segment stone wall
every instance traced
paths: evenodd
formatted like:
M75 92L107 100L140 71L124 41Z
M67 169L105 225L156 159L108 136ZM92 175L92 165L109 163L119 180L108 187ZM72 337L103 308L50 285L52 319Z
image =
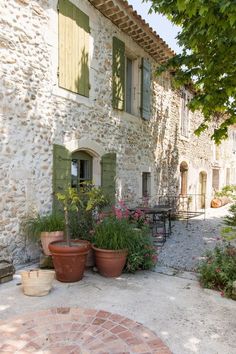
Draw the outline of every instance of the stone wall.
M140 58L149 56L142 49L96 10L85 0L73 1L83 11L89 15L91 28L90 55L90 97L86 98L59 88L57 80L58 58L58 17L56 0L2 0L0 6L0 44L1 54L0 97L1 103L0 120L1 148L0 161L1 165L0 176L0 243L7 245L16 263L21 263L38 256L38 248L27 240L21 228L21 222L27 216L37 212L44 213L52 209L52 148L54 143L64 145L73 151L76 146L86 149L117 153L117 197L128 199L130 203L135 204L141 196L142 172L151 172L151 188L152 196L164 193L177 193L180 189L179 164L185 160L189 166L189 193L197 193L199 171L205 171L208 175L208 190L211 190L211 163L212 153L209 143L209 133L204 133L199 139L192 134L202 117L198 114L192 115L189 139L180 137L180 93L172 89L170 76L165 75L152 82L152 118L148 121L143 121L140 117L113 110L111 105L112 99L111 81L112 75L112 37L116 35ZM154 71L156 65L150 57Z

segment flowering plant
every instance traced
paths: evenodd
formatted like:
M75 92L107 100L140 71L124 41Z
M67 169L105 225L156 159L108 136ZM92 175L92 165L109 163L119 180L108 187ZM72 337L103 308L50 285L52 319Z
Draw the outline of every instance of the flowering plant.
M138 228L140 228L144 227L148 225L148 219L146 215L143 211L138 208L136 210L132 211L130 211L123 200L120 200L117 207L113 207L113 212L116 217L116 218L120 219L124 218L128 219L129 222Z
M206 253L205 258L198 266L199 278L200 282L203 286L207 288L220 290L224 295L233 298L233 282L236 281L236 250L233 246L221 247L217 246L214 250L210 250Z
M147 225L148 221L145 214L139 208L131 212L127 207L123 201L119 201L118 206L112 208L111 214L100 213L94 232L93 242L98 248L117 249L126 248L128 251L128 256L125 270L128 272L134 272L141 269L146 270L153 268L157 261L156 249L153 245L151 239L148 227L144 227Z

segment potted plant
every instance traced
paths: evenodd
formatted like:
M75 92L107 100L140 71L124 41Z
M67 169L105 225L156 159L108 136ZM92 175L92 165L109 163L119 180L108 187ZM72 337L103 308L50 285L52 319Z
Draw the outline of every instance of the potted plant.
M124 267L126 263L127 257L129 252L131 252L138 238L138 235L133 228L129 222L127 218L118 218L115 216L109 216L100 221L99 221L94 230L93 243L92 247L95 252L95 259L96 265L100 274L107 277L116 277L120 276Z
M93 230L95 223L96 219L100 212L103 208L109 205L109 200L104 194L101 188L96 186L90 181L81 183L78 193L78 196L80 200L77 210L69 212L69 221L70 233L72 238L80 238L91 242ZM95 265L94 252L91 247L88 254L86 263L86 267L91 267Z
M48 246L51 252L57 280L64 282L73 282L81 280L83 276L85 267L86 260L88 252L91 247L90 241L84 240L71 240L70 234L69 217L69 213L73 212L78 210L78 206L82 203L79 197L76 189L72 188L68 188L64 194L60 193L57 193L57 198L63 207L65 223L65 231L66 239L65 241L53 242Z
M28 219L23 223L23 227L29 237L34 241L40 238L44 254L48 256L51 255L50 251L48 247L49 243L55 241L59 241L63 240L64 236L64 230L65 224L63 215L56 213L51 213L43 216L39 215Z

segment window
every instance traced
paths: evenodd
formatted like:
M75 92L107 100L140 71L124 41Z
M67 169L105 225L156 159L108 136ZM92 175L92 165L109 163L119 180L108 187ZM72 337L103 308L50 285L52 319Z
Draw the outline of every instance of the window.
M59 84L60 87L87 97L89 96L89 34L90 30L89 25L89 17L70 2L67 0L59 0L58 4L59 18L59 66L58 70Z
M189 136L189 109L187 105L190 101L191 100L190 95L190 94L185 91L182 91L181 100L181 135L184 137L188 138Z
M151 191L151 173L149 172L143 172L142 175L142 196L143 198L148 197L150 197Z
M135 91L139 91L139 90L135 83L139 75L139 69L138 60L129 55L128 49L126 50L124 42L113 36L113 65L112 69L113 73L112 89L113 101L112 99L113 108L133 114L135 114L140 110L136 107L141 106L140 111L142 118L146 119L150 119L150 101L151 79L151 66L148 60L143 58L141 68L142 72L141 89L141 102L135 101Z
M94 181L94 174L98 173L98 165L99 161L97 157L92 156L85 150L80 150L72 153L63 146L61 145L53 144L53 151L53 205L54 211L60 209L56 196L56 192L64 193L67 188L71 186L76 188L84 181ZM116 189L116 153L106 153L100 157L101 167L101 171L99 169L101 186L104 192L112 203L115 203Z
M83 151L79 151L72 154L71 169L71 186L75 188L79 188L79 187L83 182L87 182L92 181L92 157L87 153Z
M184 196L187 194L187 186L188 170L188 165L184 160L182 163L181 161L180 167L181 183L181 187L180 194Z

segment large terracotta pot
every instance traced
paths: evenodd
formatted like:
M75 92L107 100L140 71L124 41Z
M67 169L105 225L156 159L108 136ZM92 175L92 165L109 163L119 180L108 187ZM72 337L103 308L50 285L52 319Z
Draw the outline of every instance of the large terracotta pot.
M64 282L75 282L81 280L83 277L88 252L91 247L90 242L85 240L71 240L71 247L67 246L65 242L54 242L49 245L49 249L52 255L53 264L56 272L56 276L57 280Z
M95 260L96 266L100 274L106 277L116 277L120 276L125 265L128 253L128 251L126 250L109 250L96 248L94 245L92 247L95 252Z
M51 242L58 241L62 241L64 238L64 232L62 231L56 231L52 232L41 232L40 237L43 250L44 254L48 256L52 254L51 253L48 247L48 246Z

